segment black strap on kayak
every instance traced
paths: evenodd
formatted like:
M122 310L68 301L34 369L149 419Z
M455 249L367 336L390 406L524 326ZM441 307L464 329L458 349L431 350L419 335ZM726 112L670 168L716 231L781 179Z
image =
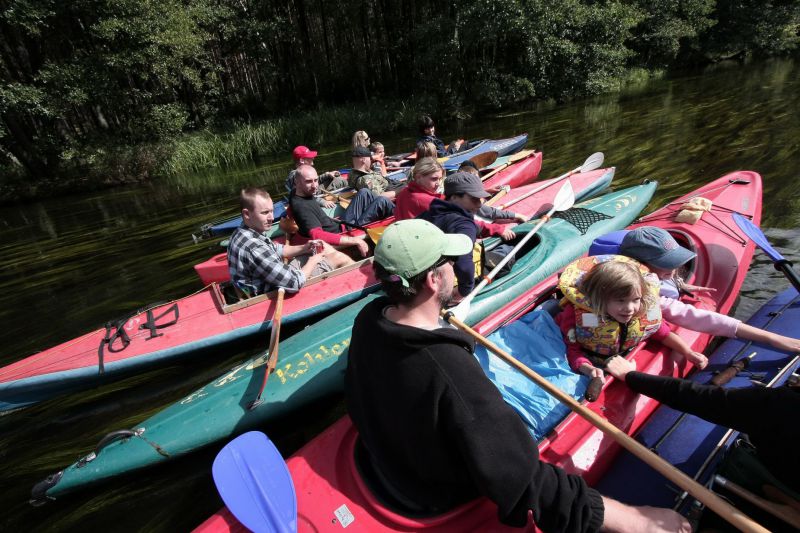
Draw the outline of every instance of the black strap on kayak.
M129 345L131 340L124 327L124 326L131 317L126 317L105 323L105 333L103 338L100 343L98 350L98 363L99 373L104 373L104 353L105 349L113 353L119 352L125 349Z
M147 339L162 335L154 333L156 329L167 327L176 323L178 319L178 305L175 303L161 314L155 317L153 316L152 309L166 303L167 302L158 302L147 306L121 318L108 321L105 325L105 333L98 348L98 365L99 373L104 373L104 357L106 349L112 353L117 353L122 351L127 348L131 341L131 339L124 327L127 322L138 315L147 310L147 322L139 327L142 329L149 329L151 334ZM156 324L156 321L165 315L174 311L175 318L171 321L163 324Z
M556 212L552 218L561 218L568 222L577 228L583 236L592 225L599 221L612 218L612 216L585 208L574 207L567 210Z
M155 317L152 309L147 309L147 321L143 324L140 325L139 329L148 329L151 335L144 340L149 340L163 335L163 333L157 333L156 330L165 328L175 324L179 318L179 310L177 302ZM160 324L157 323L157 321L170 313L174 314L174 318L168 322Z

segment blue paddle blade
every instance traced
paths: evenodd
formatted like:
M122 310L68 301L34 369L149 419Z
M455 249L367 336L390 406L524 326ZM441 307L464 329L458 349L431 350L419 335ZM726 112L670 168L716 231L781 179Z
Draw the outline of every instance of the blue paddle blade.
M293 533L297 531L297 505L295 491L289 471L278 450L266 435L260 432L252 431L242 435L227 444L218 454L213 462L212 473L216 486L224 502L233 515L245 526L256 533L267 532Z
M784 261L783 256L771 246L763 232L758 227L745 217L739 213L734 213L733 218L738 227L760 248L775 262Z

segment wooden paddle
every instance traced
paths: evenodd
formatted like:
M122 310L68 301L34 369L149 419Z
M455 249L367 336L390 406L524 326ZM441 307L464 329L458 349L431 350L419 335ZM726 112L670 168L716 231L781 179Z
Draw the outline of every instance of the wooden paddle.
M268 359L265 368L265 373L261 387L255 400L248 405L248 409L251 410L261 405L263 401L261 397L264 391L270 375L274 370L276 366L279 352L280 332L282 316L282 310L285 292L285 288L281 287L278 290L272 321L272 325L270 339L270 343L268 349Z
M507 161L507 162L499 166L484 176L480 177L482 181L485 181L499 172L512 164L527 158L536 153L536 151L532 149L527 150L523 150L511 155Z
M462 322L451 311L443 310L442 315L447 321L470 335L478 342L502 359L519 370L548 393L566 405L573 411L588 421L631 453L652 467L672 482L679 486L740 530L750 532L764 532L768 531L713 493L656 455L630 436L585 406L581 404L486 338Z
M733 218L737 225L773 262L775 269L781 271L784 275L800 294L800 278L792 267L792 263L786 259L776 250L771 245L762 231L748 219L739 213L735 211Z
M478 169L481 169L490 165L496 161L498 157L498 151L489 151L476 155L468 160L475 164Z
M227 444L217 455L212 466L212 473L216 487L225 504L238 521L252 531L259 533L268 532L293 533L297 531L297 499L291 476L283 459L275 446L264 433L252 431L243 434Z
M526 234L515 246L473 290L470 294L465 297L458 305L450 310L460 320L464 320L468 315L471 301L479 291L483 289L497 274L505 265L538 231L552 216L557 211L563 211L573 206L575 201L574 192L570 182L566 181L557 194L554 200L554 204L548 213L541 217L533 229Z
M511 188L507 185L504 185L495 195L484 203L484 205L490 206L494 205L497 201L510 192Z
M604 161L604 154L601 152L596 152L588 157L582 165L550 181L550 183L539 186L525 194L506 203L499 207L502 209L506 209L510 206L539 192L552 185L577 173L587 172L601 167Z

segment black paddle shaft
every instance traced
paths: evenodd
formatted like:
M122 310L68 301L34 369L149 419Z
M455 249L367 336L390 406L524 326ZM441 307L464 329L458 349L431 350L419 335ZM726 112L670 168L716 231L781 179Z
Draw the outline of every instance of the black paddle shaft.
M782 272L796 290L800 293L800 277L795 271L792 267L792 263L786 259L783 258L778 261L775 261L774 264L775 269Z

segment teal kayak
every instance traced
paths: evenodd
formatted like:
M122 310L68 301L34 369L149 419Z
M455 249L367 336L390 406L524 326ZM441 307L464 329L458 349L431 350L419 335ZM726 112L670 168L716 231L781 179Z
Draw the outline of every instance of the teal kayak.
M262 397L263 403L252 410L248 408L259 392L266 361L266 354L241 364L130 430L113 432L102 439L94 451L63 470L51 475L33 488L33 501L46 501L93 483L141 468L159 464L210 444L258 427L311 401L342 390L352 323L358 312L378 295L372 294L280 342L280 359ZM626 227L646 207L657 187L656 181L606 194L580 203L546 223L521 251L509 273L486 286L473 300L466 322L473 325L491 316L510 312L507 303L534 289L550 276L587 251L595 237ZM533 227L536 220L514 227L518 239ZM487 248L498 239L487 239Z

